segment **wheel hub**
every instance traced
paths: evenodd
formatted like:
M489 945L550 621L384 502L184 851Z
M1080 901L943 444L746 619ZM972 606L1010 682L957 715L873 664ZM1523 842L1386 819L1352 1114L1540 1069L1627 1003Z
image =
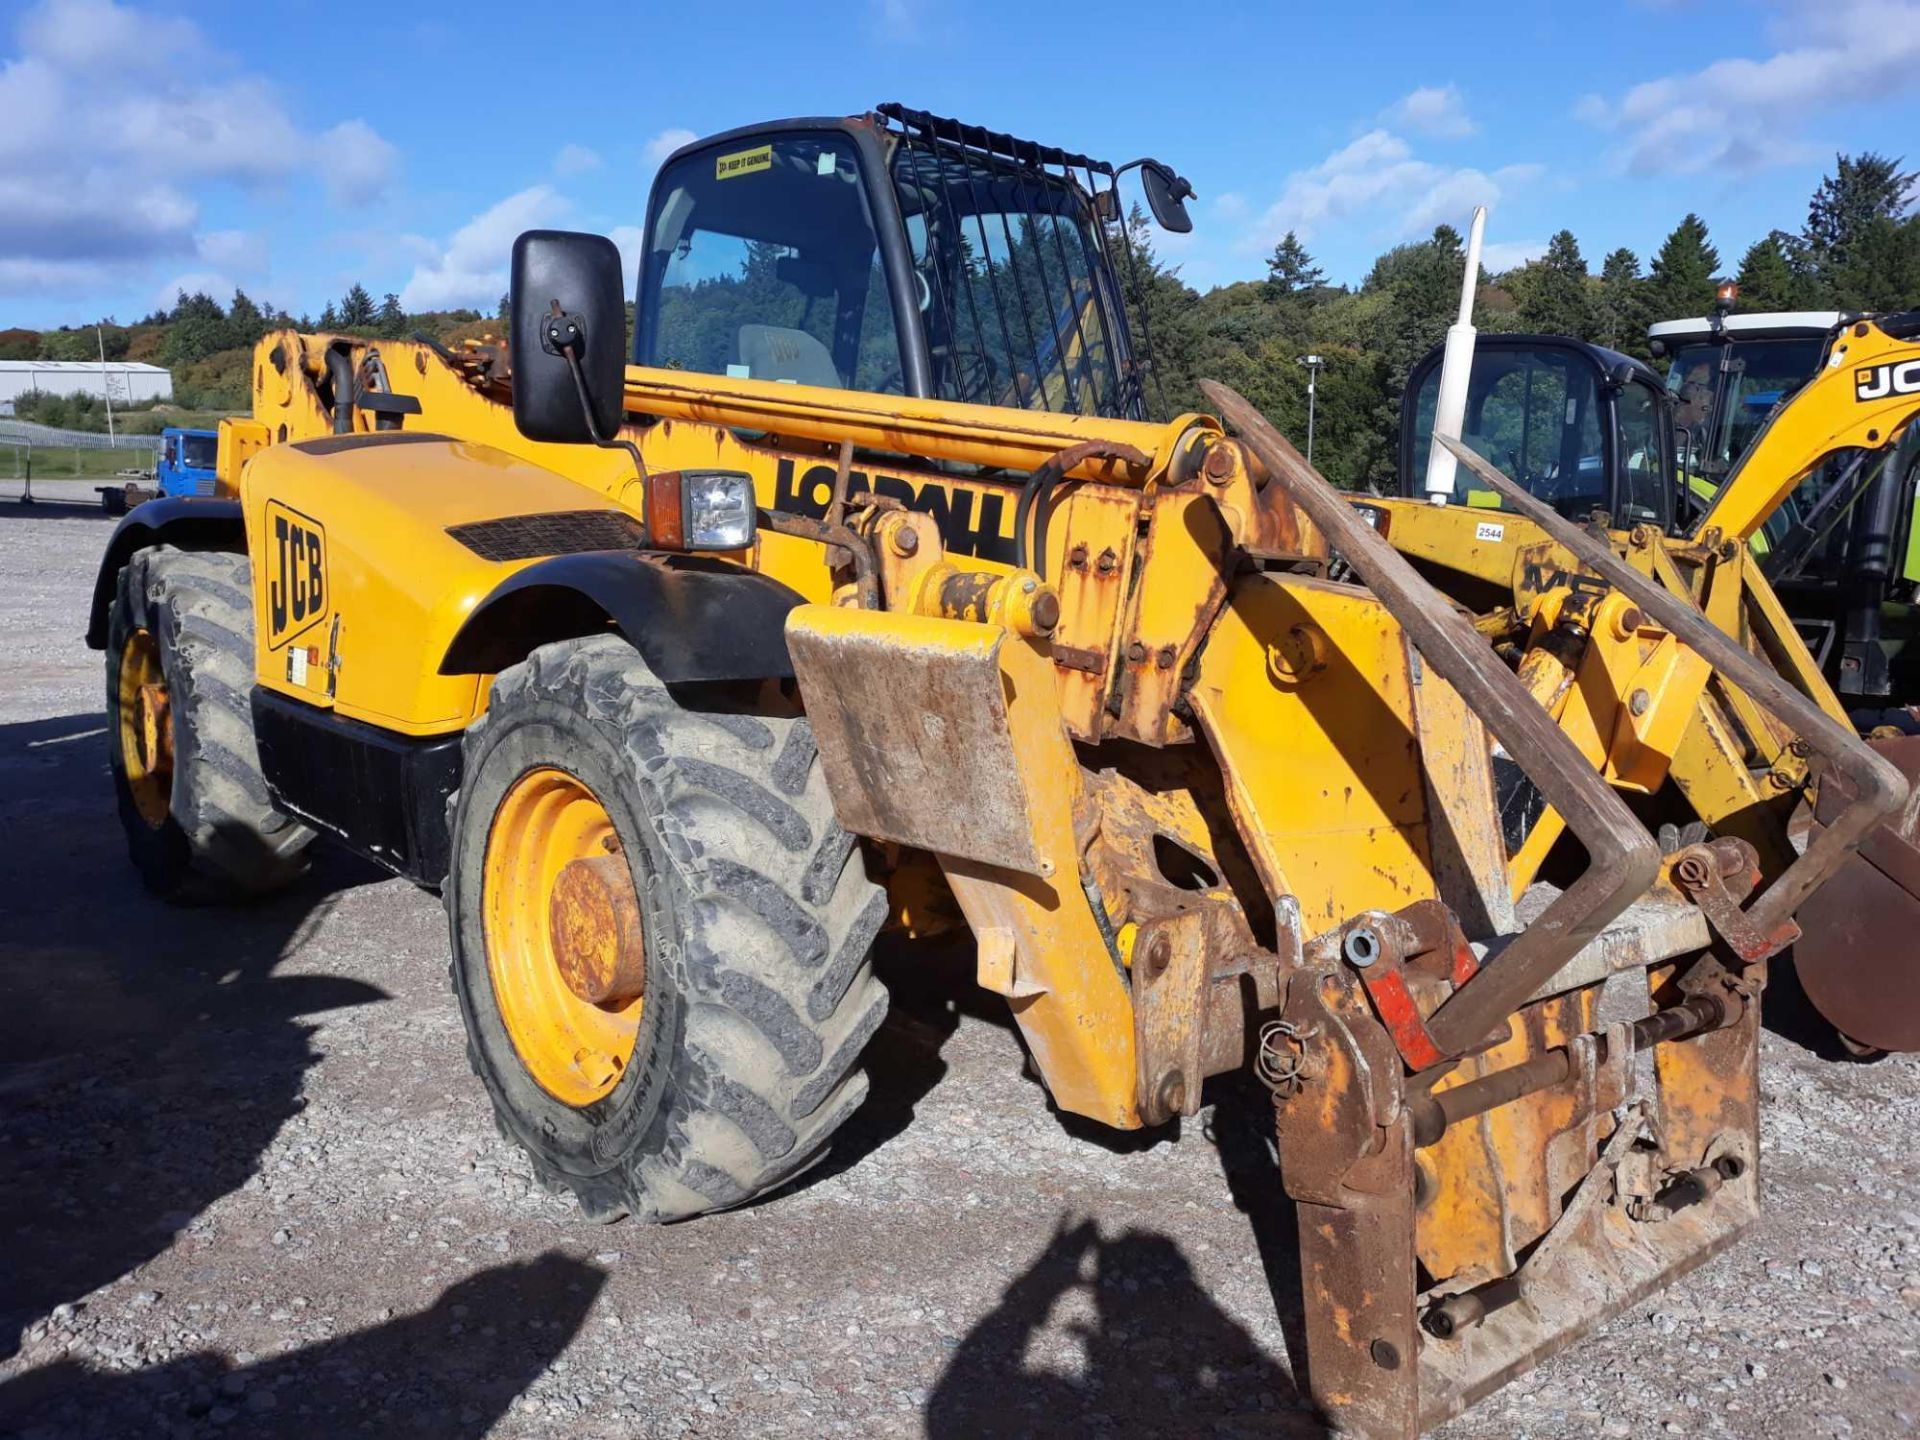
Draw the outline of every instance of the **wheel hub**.
M482 909L488 969L500 1018L529 1075L556 1100L579 1108L610 1094L631 1065L644 1006L645 958L641 909L629 862L608 811L584 781L556 767L541 767L522 774L501 798L490 826L483 875Z
M173 760L170 703L166 686L158 684L142 684L139 689L136 702L139 718L138 730L141 759L149 770L171 769Z
M645 980L645 957L638 897L624 856L614 854L571 861L557 875L549 907L550 940L561 976L574 995L590 1004L621 1006L643 995Z

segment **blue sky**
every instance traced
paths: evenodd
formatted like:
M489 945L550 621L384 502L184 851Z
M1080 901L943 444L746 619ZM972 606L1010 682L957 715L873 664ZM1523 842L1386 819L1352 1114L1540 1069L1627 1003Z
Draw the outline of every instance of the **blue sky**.
M1835 150L1877 149L1919 158L1920 0L1787 0L1750 4L1363 4L1245 7L1211 3L847 0L838 5L388 4L43 0L0 4L0 326L137 318L184 286L250 293L313 314L355 279L421 308L494 302L514 233L537 224L610 232L631 255L658 156L691 135L784 115L848 113L891 98L1116 160L1152 152L1196 184L1196 231L1162 246L1199 287L1263 274L1263 255L1291 225L1337 281L1357 282L1376 253L1490 202L1489 261L1496 267L1538 252L1558 227L1573 229L1591 265L1618 244L1647 256L1687 209L1703 214L1728 268L1769 227L1794 228Z

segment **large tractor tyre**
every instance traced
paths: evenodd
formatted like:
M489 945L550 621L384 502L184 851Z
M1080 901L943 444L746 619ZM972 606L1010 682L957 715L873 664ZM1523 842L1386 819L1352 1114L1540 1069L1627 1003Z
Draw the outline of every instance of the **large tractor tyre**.
M261 772L248 699L253 682L253 630L249 560L243 555L162 547L137 552L120 572L108 628L106 687L111 775L131 857L148 889L171 900L195 904L260 895L282 887L304 872L312 831L274 807Z
M807 721L795 711L717 702L682 703L619 638L595 637L546 645L495 679L487 713L466 734L462 788L450 806L452 858L445 896L452 936L452 980L468 1032L470 1061L489 1092L503 1133L528 1151L543 1185L572 1190L590 1218L670 1221L742 1203L775 1187L815 1158L867 1093L858 1057L886 1013L887 993L872 973L868 952L887 912L884 892L868 879L858 845L836 822Z

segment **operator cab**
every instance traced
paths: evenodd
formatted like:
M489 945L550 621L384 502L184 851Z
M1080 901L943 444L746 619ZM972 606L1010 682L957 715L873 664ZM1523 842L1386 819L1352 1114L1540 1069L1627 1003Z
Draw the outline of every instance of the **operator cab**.
M864 116L760 124L689 144L668 158L653 186L636 301L635 364L737 378L1120 418L1144 418L1144 399L1112 252L1126 253L1116 181L1125 170L1140 166L1149 203L1163 226L1189 229L1183 202L1192 189L1158 161L1111 165L892 104Z
M1714 316L1657 322L1647 329L1653 355L1669 360L1668 385L1676 400L1676 423L1683 431L1679 461L1691 495L1705 507L1774 410L1821 369L1833 331L1848 318L1835 310Z
M1671 402L1658 376L1645 365L1617 352L1564 336L1489 335L1476 341L1462 431L1463 441L1539 499L1570 519L1584 521L1595 511L1607 512L1616 528L1647 524L1671 528L1674 496ZM1423 499L1444 347L1435 347L1412 370L1403 402L1400 464L1401 494ZM1453 502L1476 508L1501 509L1500 496L1477 485L1462 466L1456 472Z

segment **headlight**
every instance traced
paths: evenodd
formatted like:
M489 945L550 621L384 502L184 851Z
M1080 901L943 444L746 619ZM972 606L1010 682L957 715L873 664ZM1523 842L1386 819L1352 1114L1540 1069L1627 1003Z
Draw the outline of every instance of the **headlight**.
M649 478L646 510L650 544L662 549L682 551L723 551L744 549L752 544L758 521L752 477L744 472L718 470L655 471Z

